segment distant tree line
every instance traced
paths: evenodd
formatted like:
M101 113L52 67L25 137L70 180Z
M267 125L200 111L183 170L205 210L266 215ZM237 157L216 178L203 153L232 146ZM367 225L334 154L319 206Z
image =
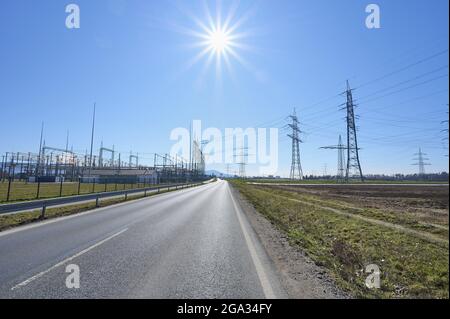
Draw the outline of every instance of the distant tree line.
M392 175L378 174L371 174L365 175L365 180L401 181L449 181L449 174L446 172L439 173L431 173L422 175L416 174L396 174ZM327 176L307 175L304 179L311 180L331 180L336 179L336 176Z

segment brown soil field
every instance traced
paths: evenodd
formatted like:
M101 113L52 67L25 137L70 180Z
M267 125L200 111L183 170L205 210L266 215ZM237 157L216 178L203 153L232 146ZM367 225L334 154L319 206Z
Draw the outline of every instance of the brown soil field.
M323 267L337 287L357 298L448 298L449 208L449 189L446 185L350 184L282 185L233 182L233 185L254 208L288 238L290 245L306 255L319 267ZM364 281L366 277L364 272L365 266L376 264L380 269L381 286L377 289L368 289ZM293 260L288 255L287 259L296 264Z
M347 203L355 207L362 208L375 209L400 213L405 213L412 214L424 222L435 223L442 225L448 225L449 211L449 186L399 185L380 185L362 184L360 185L310 185L306 186L302 185L288 186L268 186L272 188L317 196L325 200L335 200Z

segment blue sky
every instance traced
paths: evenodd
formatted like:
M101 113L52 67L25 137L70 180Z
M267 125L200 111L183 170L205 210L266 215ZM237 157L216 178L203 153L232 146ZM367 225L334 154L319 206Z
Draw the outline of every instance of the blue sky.
M182 31L188 29L202 32L192 16L207 24L204 1L88 0L58 1L3 0L0 15L0 117L0 152L37 151L41 121L45 121L45 138L48 145L64 147L67 129L75 151L83 153L89 148L92 105L97 102L98 112L95 148L99 147L101 141L125 153L132 150L151 160L153 153L167 153L174 142L168 138L175 127L188 127L191 120L202 120L204 126L223 129L227 127L281 127L287 123L283 119L296 107L304 132L301 153L305 173L322 174L325 164L331 174L336 171L337 153L318 149L322 146L336 144L339 134L345 135L344 113L339 110L346 79L355 88L354 97L359 105L357 109L362 166L365 173L415 172L418 168L411 166L413 155L421 146L433 165L426 168L432 172L448 171L448 152L441 140L445 135L441 132L448 109L448 0L385 1L263 0L222 1L217 11L217 1L207 1L214 20L218 11L226 16L232 4L238 4L233 23L246 16L236 32L246 34L236 51L244 62L230 58L231 72L224 69L220 77L213 66L205 70L206 58L188 68L189 63L202 49L194 46L198 39ZM280 175L288 174L290 163L290 144L285 131L280 130ZM77 3L81 11L81 29L70 30L65 27L65 5ZM367 29L365 8L370 3L377 3L381 9L381 29ZM256 167L249 167L248 174L256 174ZM225 169L221 164L207 168Z

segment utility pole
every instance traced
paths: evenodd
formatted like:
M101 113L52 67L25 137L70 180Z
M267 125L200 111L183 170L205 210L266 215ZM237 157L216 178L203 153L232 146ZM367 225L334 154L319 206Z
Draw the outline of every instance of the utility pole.
M348 80L347 82L347 89L345 93L347 98L346 106L342 109L345 109L347 113L346 119L347 125L347 165L346 176L345 178L347 182L352 178L358 178L362 182L364 182L364 178L361 167L359 155L359 151L357 137L357 128L355 120L356 117L354 111L355 106L353 99L352 89L351 89Z
M337 176L337 180L340 184L341 183L345 182L345 158L344 151L348 148L343 144L341 135L339 135L339 138L338 145L321 147L321 149L327 149L338 150L338 155Z
M67 130L66 141L66 149L65 147L66 153L68 152L69 138L69 130Z
M5 171L4 173L5 168L4 170L5 164L5 155L2 155L1 170L0 172L1 176L0 174L0 179L3 183L4 179L4 177Z
M89 171L88 175L89 177L91 176L92 162L93 150L94 136L95 126L96 108L96 103L94 103L93 116L92 126L91 141L90 154L89 167Z
M41 165L42 147L43 140L44 126L44 122L42 122L41 125L40 142L39 148L38 159L36 167L36 179L38 178L39 174L40 167Z
M427 154L422 152L421 148L419 148L419 152L413 155L418 157L413 159L415 161L417 161L411 165L418 166L419 166L419 177L423 178L425 175L425 166L429 166L432 164L425 162L429 160L429 158L423 157L427 155Z
M292 160L290 176L290 180L303 180L303 173L300 158L300 146L299 146L302 141L300 138L300 133L302 133L299 127L299 122L298 118L296 114L295 108L293 114L288 117L293 121L289 126L292 130L292 133L287 136L292 139Z

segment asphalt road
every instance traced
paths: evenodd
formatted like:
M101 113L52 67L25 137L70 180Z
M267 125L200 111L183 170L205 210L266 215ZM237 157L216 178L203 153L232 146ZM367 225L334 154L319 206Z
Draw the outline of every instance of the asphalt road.
M205 185L100 209L86 213L28 226L0 233L0 298L238 298L286 298L277 273L225 180ZM73 270L70 265L76 265L80 272L80 288L70 288L66 287L66 280Z

